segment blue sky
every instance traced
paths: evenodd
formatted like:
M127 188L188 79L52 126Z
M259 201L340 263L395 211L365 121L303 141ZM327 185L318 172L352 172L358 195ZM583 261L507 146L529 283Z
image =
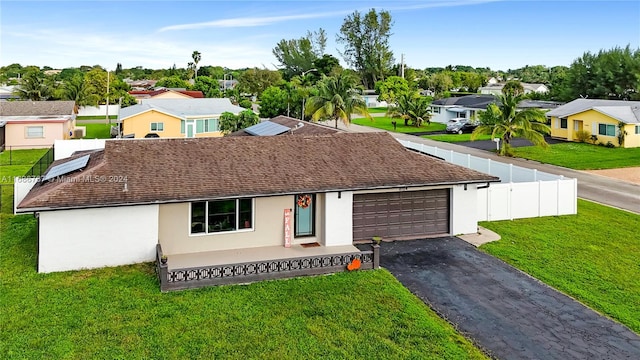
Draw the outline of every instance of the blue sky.
M202 53L201 65L225 66L230 68L255 67L275 68L276 62L271 50L280 39L300 38L309 30L325 29L328 37L326 52L338 57L342 45L336 44L335 37L346 15L356 10L364 12L371 8L389 10L394 21L390 43L398 62L403 52L408 66L420 68L461 64L503 70L518 68L526 65L567 66L586 51L595 51L630 44L633 49L640 47L640 1L484 1L480 0L364 1L93 1L2 1L0 5L0 66L15 63L59 68L98 64L113 70L119 61L126 68L137 66L153 68L185 67L195 49Z

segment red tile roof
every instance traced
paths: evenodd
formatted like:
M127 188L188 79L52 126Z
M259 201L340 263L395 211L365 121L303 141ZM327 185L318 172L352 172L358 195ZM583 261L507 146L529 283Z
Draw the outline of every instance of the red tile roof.
M105 149L92 153L90 161L84 171L73 173L62 179L36 185L18 207L24 211L35 211L52 209L148 203L180 202L198 199L263 196L307 192L345 191L363 189L408 187L498 181L495 177L407 150L388 133L337 133L331 135L301 136L234 137L212 138L119 140L107 141ZM56 161L53 166L69 160Z

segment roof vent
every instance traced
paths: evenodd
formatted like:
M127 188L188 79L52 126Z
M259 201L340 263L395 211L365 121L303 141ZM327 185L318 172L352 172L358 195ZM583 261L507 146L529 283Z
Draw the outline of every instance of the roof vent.
M305 125L301 122L299 122L296 126L296 128L300 128L304 126Z

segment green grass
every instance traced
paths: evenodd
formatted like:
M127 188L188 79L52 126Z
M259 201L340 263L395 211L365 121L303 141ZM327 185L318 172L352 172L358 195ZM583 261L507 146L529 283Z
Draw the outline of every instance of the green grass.
M370 107L372 108L368 108L369 113L373 114L374 113L386 113L387 111L387 107Z
M395 120L388 117L374 117L373 121L365 118L361 118L351 119L353 124L372 127L393 132L406 133L437 131L441 131L446 128L446 124L437 123L433 122L428 125L424 124L420 127L411 126L411 125L405 127L403 119L395 119L397 126L395 131L391 122Z
M557 289L577 299L592 308L613 318L626 325L636 332L640 334L640 243L638 235L640 231L640 215L635 214L582 200L578 200L578 215L524 219L511 221L483 222L481 225L501 235L501 240L483 245L481 249L524 271Z
M471 134L464 133L462 134L450 134L428 135L424 135L420 137L438 141L451 143L460 142L467 142L471 141ZM476 140L491 140L491 135L483 135L485 134L477 136Z
M106 120L106 115L95 115L93 116L77 116L76 119L77 121L88 120ZM117 115L109 115L109 119L113 119L111 120L117 119Z
M6 150L0 153L0 212L5 213L13 213L13 189L14 177L19 176L24 176L32 167L49 149L26 149L24 150Z
M552 145L546 149L534 146L514 148L514 156L578 170L603 169L621 168L625 167L640 166L640 148L608 148L591 144L583 143L560 143Z
M356 358L397 359L401 358L426 359L479 359L485 356L405 288L386 270L367 271L233 286L224 286L162 294L151 263L101 269L48 274L36 274L36 220L31 216L1 215L0 242L0 352L4 359L194 359L198 358L267 359L339 359Z
M97 123L87 123L83 124L78 124L78 126L86 126L86 136L83 138L90 139L107 139L111 138L110 133L110 129L111 125L107 124Z

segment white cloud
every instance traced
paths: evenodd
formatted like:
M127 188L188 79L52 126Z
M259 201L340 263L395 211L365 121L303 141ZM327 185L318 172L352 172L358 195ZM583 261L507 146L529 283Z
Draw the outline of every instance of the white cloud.
M164 27L157 30L160 32L180 30L189 30L207 28L226 28L249 27L263 26L278 23L295 20L314 19L344 15L350 12L344 11L340 11L334 12L315 13L279 16L261 17L242 17L216 20L208 22L204 22L184 24L174 25Z

